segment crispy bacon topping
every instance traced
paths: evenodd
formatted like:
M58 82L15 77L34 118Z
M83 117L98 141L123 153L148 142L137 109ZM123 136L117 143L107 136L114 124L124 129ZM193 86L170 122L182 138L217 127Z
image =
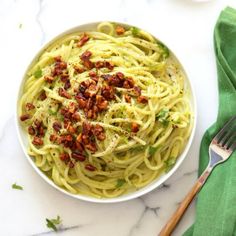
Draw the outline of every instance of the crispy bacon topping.
M47 96L44 90L40 93L40 94L38 98L38 99L42 101L46 99L47 97Z
M139 130L139 125L137 123L133 122L131 124L131 131L135 133L137 133Z
M57 121L53 123L53 129L57 132L59 132L62 127L61 123Z
M86 160L86 156L78 152L72 152L71 157L77 161L78 161L82 162Z
M24 114L20 116L20 120L23 121L30 119L32 117L28 114Z
M36 107L31 103L26 103L26 108L28 111L34 109Z
M35 130L33 126L32 125L28 127L28 133L31 135L35 135Z
M131 97L129 95L125 94L125 96L124 94L125 100L127 103L131 103Z
M116 31L117 35L121 35L124 34L125 30L125 28L119 25L117 26L116 27Z
M78 47L82 47L89 39L89 37L85 32L80 39L77 45Z
M108 85L107 85L103 87L102 86L101 94L105 99L110 100L114 99L115 97L115 92L113 87Z
M61 88L59 88L58 93L61 97L66 97L64 98L70 99L71 97L71 96L65 89Z
M148 98L144 96L140 96L137 98L137 102L140 103L144 104L148 102Z
M94 165L88 164L86 166L85 164L85 169L89 170L90 171L95 171L96 169L96 167L92 166Z
M46 75L45 74L44 79L45 81L51 84L54 80L54 77Z
M32 142L35 146L39 146L43 145L43 141L42 138L38 137L35 136Z
M60 159L65 162L70 160L70 157L68 153L61 153L60 155Z

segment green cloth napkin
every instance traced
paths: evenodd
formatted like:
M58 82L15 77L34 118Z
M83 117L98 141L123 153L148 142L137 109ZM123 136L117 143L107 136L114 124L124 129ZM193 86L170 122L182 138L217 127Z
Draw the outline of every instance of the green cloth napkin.
M184 234L184 236L232 236L236 235L236 152L234 152L228 161L216 167L200 192L198 196L196 211L196 219L194 224ZM208 152L209 145L212 139L219 130L229 118L236 114L236 10L227 6L221 13L216 24L214 32L214 42L218 77L219 99L219 107L217 120L205 133L202 140L200 149L200 153L199 176L207 165L209 157Z

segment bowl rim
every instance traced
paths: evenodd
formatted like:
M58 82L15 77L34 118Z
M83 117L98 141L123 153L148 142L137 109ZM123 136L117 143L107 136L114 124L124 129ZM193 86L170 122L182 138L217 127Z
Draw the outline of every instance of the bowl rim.
M97 198L80 194L73 194L68 192L64 189L55 184L52 180L45 175L35 164L31 157L27 154L27 148L23 142L21 127L18 115L19 103L19 98L22 93L22 89L23 85L26 80L26 74L31 66L43 52L47 48L56 41L61 38L71 33L87 31L82 29L94 28L96 26L100 23L106 21L96 21L94 22L90 22L75 26L65 30L58 34L53 36L42 45L37 52L32 58L26 69L24 71L23 75L20 80L16 98L16 108L14 118L17 132L17 136L21 147L28 161L33 168L39 176L51 186L70 197L81 200L89 202L98 203L115 203L122 202L134 199L139 197L152 191L157 188L167 180L175 173L186 157L194 138L196 129L197 119L197 106L195 90L194 89L183 64L178 58L174 52L167 46L171 54L177 61L186 78L187 85L190 92L191 107L193 114L193 124L190 136L183 151L179 156L173 168L168 172L159 176L156 180L154 180L146 186L141 188L136 191L112 198ZM128 27L138 27L124 22L118 22L112 21L112 23L122 25ZM155 34L149 33L160 42L163 43ZM146 29L141 28L142 30Z

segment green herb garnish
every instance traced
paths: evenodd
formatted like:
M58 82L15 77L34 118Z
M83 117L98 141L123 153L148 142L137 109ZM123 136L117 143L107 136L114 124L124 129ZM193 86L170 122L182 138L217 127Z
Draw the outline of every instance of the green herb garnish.
M159 47L162 51L162 55L165 59L169 57L170 53L169 50L163 43L157 42L157 43Z
M168 117L169 110L165 108L164 108L156 115L156 119L161 123L163 124L161 125L168 126L169 122Z
M123 179L118 179L117 181L116 188L119 188L125 184L127 182Z
M176 159L172 157L171 156L168 160L164 161L165 165L165 171L167 172L173 167L176 162Z
M37 78L43 77L42 76L42 71L39 67L34 73L34 77Z
M131 27L130 30L133 36L139 36L140 32L140 31L141 30L136 27Z
M151 155L151 156L155 154L155 152L160 148L158 147L154 147L150 146L148 152L149 150L149 155Z
M15 182L13 185L12 183L12 189L23 190L23 187L19 185L18 186Z
M56 216L58 217L55 219L48 219L46 218L47 227L53 229L55 231L57 231L58 230L56 226L57 225L61 224L62 220L61 220L60 216Z
M20 28L18 29L21 29L23 25L21 22L18 27Z

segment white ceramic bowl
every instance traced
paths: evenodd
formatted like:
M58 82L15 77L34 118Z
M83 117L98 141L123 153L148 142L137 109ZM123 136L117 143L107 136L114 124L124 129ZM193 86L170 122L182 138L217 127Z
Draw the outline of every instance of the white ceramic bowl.
M112 203L125 201L133 199L145 194L151 191L159 186L169 178L178 168L181 164L185 158L192 142L194 136L196 125L196 117L197 112L196 103L196 98L190 81L182 65L177 58L174 53L170 50L171 54L175 57L186 77L186 84L189 89L191 98L191 106L194 118L192 131L188 141L181 155L179 156L177 161L173 168L167 173L164 174L146 186L134 192L128 193L118 197L112 198L100 199L88 196L76 194L78 195L72 194L63 189L58 186L41 171L35 164L31 157L27 153L28 140L25 132L22 128L19 119L19 100L22 94L22 90L26 79L26 73L31 66L38 58L44 50L58 39L68 34L73 33L80 31L88 31L95 30L97 25L101 22L90 23L81 25L68 30L60 34L44 45L41 49L33 59L26 70L20 85L17 98L16 115L16 123L19 140L26 157L29 162L36 172L49 184L58 190L71 197L91 202L102 203ZM133 26L122 23L117 22L117 24L122 25L129 27ZM154 37L160 41L158 37Z

